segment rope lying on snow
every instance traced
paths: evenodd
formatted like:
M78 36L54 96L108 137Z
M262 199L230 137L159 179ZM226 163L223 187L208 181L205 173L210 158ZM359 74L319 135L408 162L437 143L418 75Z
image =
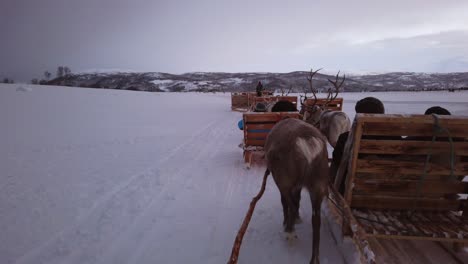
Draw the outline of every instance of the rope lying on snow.
M265 190L267 177L269 175L270 171L267 169L265 172L261 188L258 194L252 200L250 204L249 209L240 228L238 232L233 246L232 251L228 264L236 264L238 260L239 253L243 238L247 229L257 202L262 196Z

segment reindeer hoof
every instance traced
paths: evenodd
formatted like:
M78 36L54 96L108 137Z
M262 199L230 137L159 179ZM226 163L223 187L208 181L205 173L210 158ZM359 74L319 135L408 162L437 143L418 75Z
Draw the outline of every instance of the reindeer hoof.
M310 262L310 264L320 264L320 262L318 258L314 258L316 259L312 259Z
M303 222L301 217L298 215L295 221L296 224L301 224Z
M287 232L286 235L286 240L289 241L293 241L297 239L298 239L298 237L296 233L292 232Z

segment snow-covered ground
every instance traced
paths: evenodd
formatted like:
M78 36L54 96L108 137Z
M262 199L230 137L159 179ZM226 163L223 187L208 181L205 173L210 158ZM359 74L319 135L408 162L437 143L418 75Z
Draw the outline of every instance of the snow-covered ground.
M226 263L236 234L251 199L259 190L264 167L256 166L249 170L245 169L239 144L243 135L236 125L242 114L230 111L230 94L154 93L93 89L0 84L0 263ZM258 204L241 249L240 263L308 263L311 255L311 213L309 199L304 195L301 212L304 222L297 226L298 240L291 244L285 241L282 229L282 212L279 194L273 182L269 179L265 194ZM383 100L388 113L423 113L428 106L441 105L457 115L468 115L468 92L428 92L424 93L374 93L370 94ZM353 249L346 244L342 245L332 234L333 224L324 216L322 228L321 263L353 263ZM353 118L355 102L369 94L345 94L344 110Z

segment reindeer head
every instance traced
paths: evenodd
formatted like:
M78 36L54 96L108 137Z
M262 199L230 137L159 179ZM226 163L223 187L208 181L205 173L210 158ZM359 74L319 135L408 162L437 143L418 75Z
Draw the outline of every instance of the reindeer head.
M316 95L317 91L313 86L313 77L317 72L321 70L321 69L315 70L314 72L312 68L311 70L308 77L307 75L307 80L309 84L310 91L314 97L314 101L312 103L308 103L307 100L307 91L304 87L304 96L301 95L300 98L301 108L300 112L303 116L303 120L307 122L312 124L316 124L319 119L321 112L321 108L316 105L317 101L317 97Z
M291 85L288 91L285 93L285 91L283 87L280 87L281 95L282 96L288 96L291 91L293 87L292 85Z
M335 100L339 93L340 89L343 84L345 80L345 75L343 75L343 79L339 82L339 71L336 76L335 81L328 79L328 80L333 86L333 88L329 88L327 97L326 102L322 105L317 105L317 99L316 94L317 90L313 88L312 78L320 69L315 71L311 70L307 79L309 83L310 89L314 97L314 101L311 103L306 103L307 97L307 93L304 88L305 95L301 97L301 102L302 108L300 113L303 115L303 120L315 126L319 126L321 116L323 112L327 109L329 104L334 100Z

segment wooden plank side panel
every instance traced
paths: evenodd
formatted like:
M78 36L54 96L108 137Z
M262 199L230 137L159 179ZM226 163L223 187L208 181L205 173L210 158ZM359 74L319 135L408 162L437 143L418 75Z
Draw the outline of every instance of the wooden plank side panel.
M386 123L388 124L393 123L397 123L426 124L434 124L434 118L430 115L417 115L395 114L364 114L360 113L355 115L357 119L364 123ZM439 124L444 127L455 125L468 125L468 117L466 116L441 115L438 116Z
M394 154L417 155L423 155L428 154L431 149L431 153L450 153L451 147L450 142L441 142L405 140L376 140L362 139L359 152L367 154ZM460 155L464 156L468 155L468 142L457 142L453 145L454 149L455 155Z
M254 132L247 132L246 137L247 140L252 139L261 139L265 140L268 134L268 132L262 132L258 133Z
M284 118L288 117L293 118L299 118L299 112L279 112L275 113L243 113L244 127L244 141L245 147L252 146L263 147L267 136L270 131L276 124L278 122Z
M262 139L257 140L253 139L249 139L245 140L245 145L248 146L254 146L263 147L265 144L265 139L261 140Z
M241 108L248 108L248 98L245 96L236 96L232 98L231 103L231 107L232 109Z
M256 103L263 102L267 102L267 103L269 102L276 101L277 98L275 97L254 97L253 102Z
M277 96L277 101L288 101L292 103L297 106L297 96Z
M429 236L420 236L400 235L392 235L382 234L376 233L378 234L374 234L370 233L372 234L368 234L368 237L373 237L381 239L391 239L412 240L423 240L430 241L451 242L461 242L463 243L468 242L468 238L464 235L463 238L459 238L455 237L454 238L448 237L438 237L433 235Z
M358 166L358 157L360 145L360 141L362 136L362 125L359 120L355 120L355 122L353 125L354 129L350 132L349 137L350 137L347 142L345 148L345 153L351 153L348 165L347 163L348 168L346 177L345 192L344 197L345 201L351 204L352 200L353 184L354 179ZM339 165L342 166L343 162ZM349 140L352 139L352 142Z
M422 175L424 173L424 169L425 165L424 162L416 162L396 160L368 159L358 159L357 162L357 172L374 173L385 173L391 170L393 173L414 175L418 174ZM450 175L451 169L449 165L444 166L439 164L429 163L427 167L426 175ZM468 163L458 162L454 167L454 172L455 176L463 176L468 175Z
M334 111L340 111L343 109L339 106L329 106L327 109Z
M343 102L343 98L337 98L335 99L329 103L327 109L338 111L342 111ZM317 98L317 100L316 105L321 106L325 105L325 104L327 101L327 99L325 98ZM307 99L305 102L305 104L310 106L311 105L314 103L314 99Z
M399 123L375 122L365 123L363 126L363 135L395 136L409 136L428 137L432 137L434 133L433 130L433 123L413 123L409 122ZM449 130L451 136L454 137L466 138L468 137L466 128L468 127L468 124L452 124L444 126L444 127ZM438 137L449 137L445 132L440 132L442 133L437 134Z
M462 207L464 202L460 200L427 199L423 198L411 198L397 197L377 195L376 196L364 195L353 195L352 199L351 208L383 209L396 210L411 210L415 209L419 210L440 211L460 211Z
M246 123L253 122L277 122L287 117L292 118L300 118L300 116L299 112L277 112L273 113L269 112L264 112L266 113L244 113L243 116L244 120Z
M243 101L245 100L237 99L233 98L232 102L231 100L232 105L239 106L248 106L247 100Z
M364 195L375 195L398 196L405 196L409 197L424 194L438 194L442 196L445 194L457 194L468 193L468 182L450 181L426 181L422 182L418 181L385 180L365 180L355 179L355 185L354 190L355 194Z
M422 173L412 174L403 174L392 171L385 171L387 172L377 173L371 172L373 173L360 172L356 173L355 177L356 179L365 180L387 180L410 181L416 181L421 179L422 175ZM439 175L435 174L433 175L426 175L425 180L426 181L436 181L436 182L444 180L446 181L448 177L447 175Z
M257 124L248 124L248 123L244 126L244 130L245 132L255 130L253 131L257 130L259 132L265 130L271 130L274 126L276 123Z

